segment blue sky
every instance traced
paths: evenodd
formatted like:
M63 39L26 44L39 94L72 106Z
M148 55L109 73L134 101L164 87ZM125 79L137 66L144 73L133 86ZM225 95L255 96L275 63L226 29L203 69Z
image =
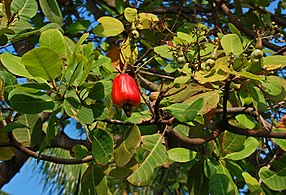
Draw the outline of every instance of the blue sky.
M28 163L27 163L23 166L18 174L7 184L1 190L12 195L39 195L39 194L43 195L47 195L49 194L47 191L43 192L43 184L39 181L41 181L40 174L36 171L34 170L36 166L36 160L32 159L29 159ZM276 7L276 3L273 7L269 8L270 11L273 11L273 8ZM69 130L71 130L75 128L72 124Z

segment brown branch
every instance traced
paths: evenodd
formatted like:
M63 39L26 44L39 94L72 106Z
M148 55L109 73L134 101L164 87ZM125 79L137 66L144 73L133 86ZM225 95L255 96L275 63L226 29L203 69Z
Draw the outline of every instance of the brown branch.
M165 135L172 140L172 142L179 144L182 148L183 147L189 148L189 146L198 145L200 145L206 143L215 139L220 135L221 131L219 130L215 130L203 137L195 138L186 137L179 134L175 132L172 128L168 126L165 132Z
M63 132L62 131L58 133L55 138L50 141L50 147L58 147L66 150L70 150L76 145L82 145L86 147L89 151L91 148L91 144L86 140L79 140L73 139L69 137Z
M159 73L148 72L140 70L137 71L142 74L147 75L153 76L165 79L174 80L175 80L175 78L167 75L157 74Z
M286 139L286 132L275 132L271 131L257 130L252 130L239 128L229 124L228 122L224 128L231 132L236 134L250 136L255 137L272 138L277 138Z
M227 78L224 90L223 103L223 107L222 120L225 125L227 122L227 101L229 96L229 92L231 81L233 76L231 75ZM224 131L224 129L220 129L223 131Z
M135 74L135 80L137 84L139 91L141 95L141 96L146 104L153 115L154 115L154 109L150 102L149 101L146 97L145 93L144 93L137 77L137 74Z
M250 107L249 108L245 107L235 107L231 108L227 108L227 113L230 114L235 114L244 113L253 115L255 110L254 108ZM216 109L215 112L218 113L223 113L223 109Z
M60 164L80 164L92 161L93 159L92 155L90 155L82 159L67 159L55 157L37 153L24 146L13 136L12 132L8 133L8 135L10 140L19 151L21 151L27 155L36 159L52 162Z
M232 13L228 7L224 2L225 1L219 0L215 0L215 2L223 11L227 16L229 20L230 24L231 23L238 29L248 36L254 39L256 37L256 33L249 29L238 21L234 15ZM281 49L282 47L276 45L271 43L268 41L264 39L263 40L263 45L272 50L277 51Z
M153 91L157 91L158 85L150 81L145 78L140 74L137 74L137 76L139 80L141 85L148 90L152 92Z

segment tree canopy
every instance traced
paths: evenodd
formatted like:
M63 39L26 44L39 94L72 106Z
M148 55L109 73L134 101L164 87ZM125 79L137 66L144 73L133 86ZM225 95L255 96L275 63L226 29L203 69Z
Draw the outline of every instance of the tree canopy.
M261 0L226 1L218 0L176 1L150 0L140 1L100 0L0 0L0 119L0 189L11 180L30 157L37 159L39 169L51 191L63 194L125 194L129 193L148 194L284 194L286 189L286 110L286 82L285 78L286 54L285 34L286 20L286 0ZM127 91L136 88L140 94L140 105L135 96L123 94L113 81L116 76L123 73L131 76L137 82L131 85L129 80L123 85L130 85ZM129 113L121 103L120 94L129 105ZM112 89L118 94L116 104L113 100ZM71 139L71 134L80 136Z

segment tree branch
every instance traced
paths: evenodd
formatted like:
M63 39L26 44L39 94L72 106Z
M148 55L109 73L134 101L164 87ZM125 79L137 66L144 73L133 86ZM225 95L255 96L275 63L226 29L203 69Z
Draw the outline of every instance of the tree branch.
M255 137L272 138L277 138L286 139L286 132L275 132L271 131L257 130L252 130L239 128L229 124L228 122L225 127L227 130L231 132L236 134L250 136Z
M220 135L221 131L219 130L215 130L203 137L195 138L186 137L181 135L177 133L169 126L168 126L165 132L165 134L169 139L170 140L175 143L182 147L186 148L190 148L190 146L197 145L201 145L208 142L213 140L217 138Z
M80 164L92 161L93 159L92 155L90 155L82 159L67 159L59 158L42 154L35 152L24 146L13 136L12 132L10 132L9 134L8 132L8 136L11 141L18 150L21 151L27 155L36 159L52 162L60 164Z

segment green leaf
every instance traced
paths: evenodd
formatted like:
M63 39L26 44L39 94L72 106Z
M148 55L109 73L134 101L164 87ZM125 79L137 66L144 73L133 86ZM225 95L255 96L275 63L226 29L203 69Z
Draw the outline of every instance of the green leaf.
M283 150L286 150L286 139L272 138ZM285 134L285 130L283 129L274 128L272 131L275 132L284 132Z
M13 0L10 7L11 10L11 14L14 14L19 17L20 20L27 21L31 19L34 15L36 15L38 9L37 2L34 0Z
M239 123L241 125L245 128L249 129L253 129L256 125L253 118L247 115L243 114L238 114L240 115L236 115L235 118Z
M89 20L76 20L76 21L68 26L67 33L74 34L81 33L87 30L87 29L90 25L91 24Z
M59 30L63 35L64 31L61 27L62 26L56 23L49 23L39 29L39 33L40 31L41 33L47 30L51 29L55 29Z
M186 83L190 80L190 76L186 75L188 76L181 76L177 77L174 81L174 83L182 84Z
M116 9L121 16L124 12L125 2L121 0L115 0L116 8Z
M30 94L21 90L17 89L13 89L9 94L8 98L11 104L11 107L20 112L21 113L31 114L35 114L39 113L43 111L49 111L54 109L55 105L54 101L45 93L41 92L34 94Z
M30 136L31 137L29 142L31 147L35 146L40 143L43 135L42 132L42 121L39 115L37 114L30 115L26 114L24 114L20 116L19 117L17 121L17 122L28 127Z
M261 81L263 78L263 77L259 75L253 74L247 71L242 71L240 72L234 72L236 75L244 77L249 79Z
M188 172L187 186L189 191L190 195L196 195L201 194L203 195L208 194L209 185L208 184L208 180L206 177L203 172L203 165L202 161L194 164Z
M267 70L268 71L279 69L285 66L286 56L276 55L272 56L268 56L263 58L263 68Z
M279 81L281 78L277 76L267 76L266 79L261 82L263 90L268 94L272 96L277 96L281 94L282 92L282 88L283 90L281 83Z
M197 100L201 98L204 100L203 103L203 107L199 111L200 114L203 115L211 111L217 107L217 103L218 104L220 99L219 92L218 90L213 90L215 91L210 91L202 93L200 93L189 98L182 103L190 105L191 104Z
M189 126L181 124L178 124L174 129L175 132L180 134L181 135L185 136L189 136L190 129Z
M40 139L42 139L42 127L41 129L42 123L40 118L38 114L32 115L31 115L24 114L20 115L17 121L12 123L7 124L4 129L7 132L13 131L13 134L18 141L25 146L28 147L34 146L39 143Z
M209 190L210 194L218 194L223 195L234 194L238 194L234 186L236 184L230 183L230 179L224 174L216 174L216 175L210 178L209 186Z
M146 110L144 111L131 113L133 114L123 122L125 123L129 123L136 124L140 123L145 120L147 120L151 118L151 112L148 110Z
M24 65L21 61L21 57L16 56L11 54L7 52L0 54L0 59L2 63L7 69L10 72L15 75L28 78L33 78L29 72L27 70Z
M225 131L219 138L219 139L221 143L222 152L225 154L226 154L242 150L243 149L243 145L245 141L246 137L241 135L235 134L228 131Z
M62 34L59 30L55 29L49 29L51 30L47 30L42 33L41 34L39 41L40 47L46 47L51 49L57 52L61 57L65 57L67 54L65 42L64 38Z
M143 136L142 140L144 148L149 152L148 156L145 159L140 165L138 169L133 172L127 179L132 185L139 186L146 186L150 184L154 171L156 167L164 165L168 161L168 157L166 153L166 148L163 146L162 141L163 136L159 134L152 134L154 135L149 135Z
M173 104L165 108L166 111L170 113L178 120L182 122L186 122L186 116L185 111L187 107L188 109L188 105L184 103L177 103Z
M100 18L99 17L98 22L101 24L99 25L93 29L93 32L99 36L102 37L118 36L122 31L123 33L124 27L121 21L115 18L108 16L104 16Z
M111 136L107 131L100 129L95 129L91 132L92 146L92 154L95 160L98 164L103 165L107 164L111 159L113 154L113 140Z
M69 116L74 118L80 122L84 124L90 124L93 122L94 118L92 107L81 104L79 101L72 97L67 97L64 101L63 105L66 112Z
M67 57L70 58L68 57L72 56L73 53L75 49L75 44L72 39L71 39L68 37L64 36L65 43L67 52Z
M31 133L28 128L28 127L20 127L18 128L14 128L13 130L13 134L16 139L23 145L27 147L30 147L31 141Z
M185 148L173 148L169 150L168 151L168 155L170 160L172 160L176 162L188 162L192 160L196 157L196 152L190 150Z
M213 159L207 159L205 162L204 169L206 176L210 178L209 187L209 193L212 194L218 194L222 195L233 194L237 195L238 193L237 187L234 182L228 170L224 167L222 163L217 161Z
M63 19L60 8L59 7L56 0L39 0L40 5L43 12L50 22L60 24L58 25L62 25L63 21Z
M102 169L97 165L93 163L89 165L89 166L84 173L81 180L81 186L82 194L88 194L86 195L96 194L96 188L102 181L105 175Z
M202 98L200 98L198 99L191 104L185 111L185 121L190 122L191 122L195 119L198 114L198 112L202 109L204 101L204 99Z
M286 184L285 186L286 180L286 167L285 167L281 169L276 172L273 171L268 168L269 167L263 166L259 171L259 176L262 181L266 186L275 191L285 190L286 188Z
M243 149L239 151L228 154L223 158L234 160L240 160L244 159L249 156L255 151L259 144L259 143L256 139L252 137L248 137L245 141L243 145Z
M25 54L22 58L22 63L25 64L26 69L27 69L32 76L41 78L46 80L53 81L56 77L60 75L63 64L59 56L55 51L48 48L37 48L33 49Z
M189 44L194 41L195 41L196 37L192 37L191 35L181 32L177 32L177 36L181 39L185 41L186 41L187 44Z
M227 34L226 36L225 34L221 40L221 44L226 54L229 55L231 53L236 56L241 54L244 50L239 37L237 34Z
M160 46L154 47L154 52L164 58L171 59L173 58L172 52L171 48L172 50L172 47L164 45L162 46Z
M232 34L234 34L238 35L241 41L242 41L242 36L240 32L232 23L228 23L228 26Z
M135 124L131 130L125 132L123 140L124 140L120 145L115 151L114 154L114 158L117 166L122 167L126 165L130 160L133 156L135 152L141 141L141 134L139 129Z
M72 149L73 154L75 158L83 159L84 158L89 155L89 151L88 150L85 146L81 145L78 144L78 145L73 146Z
M250 192L254 193L254 192L262 195L266 195L265 194L259 183L256 179L257 178L252 177L248 172L243 172L242 175L250 191Z
M87 78L88 78L89 74L91 70L92 65L94 61L94 56L90 56L92 57L89 57L88 61L84 63L84 69L83 67L82 77L80 78L79 85L81 85L85 83Z
M98 101L103 100L105 98L111 93L112 89L112 82L110 81L100 81L96 82L91 91L89 94L89 97L92 99L94 99Z
M61 108L61 107L51 113L48 123L48 126L46 130L46 134L45 139L48 145L49 145L52 138L53 140L56 136L58 132L57 129L57 119L56 115L60 112Z
M134 22L138 19L137 10L133 8L127 7L124 11L124 16L128 22L132 23L133 22Z
M157 16L151 13L139 13L138 15L139 19L139 23L137 24L137 28L142 29L142 30L145 29L149 29L153 27L159 20Z
M261 113L267 111L267 107L265 99L262 92L259 88L248 82L245 84L246 88L250 94L254 101L254 107Z
M118 166L110 170L109 175L110 176L117 178L126 178L130 175L131 175L133 171L129 168L123 167L118 167Z
M92 111L93 109L94 117L95 119L99 120L103 120L107 118L108 118L109 111L107 107L105 107L102 103L98 102L95 102L97 103L91 105Z

